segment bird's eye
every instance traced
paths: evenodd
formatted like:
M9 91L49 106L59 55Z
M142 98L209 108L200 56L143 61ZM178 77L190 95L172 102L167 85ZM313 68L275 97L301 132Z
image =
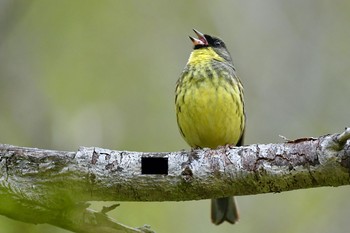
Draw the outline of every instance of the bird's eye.
M214 46L220 46L221 44L221 42L217 40L215 41L214 42Z

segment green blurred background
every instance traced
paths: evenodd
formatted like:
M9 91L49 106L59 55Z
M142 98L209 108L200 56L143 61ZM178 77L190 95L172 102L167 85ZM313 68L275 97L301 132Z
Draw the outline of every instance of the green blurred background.
M125 1L109 0L93 1L63 0L59 1L37 0L0 0L0 142L23 146L75 151L80 146L96 146L121 150L148 151L176 151L188 147L178 133L174 109L174 91L175 83L187 60L192 47L187 35L193 35L192 28L222 37L228 46L244 86L248 119L246 137L246 144L280 142L279 134L291 138L321 135L340 131L349 125L350 75L350 1L342 0L304 0L200 1ZM153 203L124 203L109 215L123 223L132 226L150 225L158 232L223 232L309 232L347 232L349 228L350 203L349 198L349 186L337 188L323 188L295 191L283 193L238 197L242 220L235 226L224 224L218 227L211 224L209 217L209 201ZM2 233L23 232L68 232L52 226L25 224L0 216L0 228ZM109 203L93 203L97 210Z

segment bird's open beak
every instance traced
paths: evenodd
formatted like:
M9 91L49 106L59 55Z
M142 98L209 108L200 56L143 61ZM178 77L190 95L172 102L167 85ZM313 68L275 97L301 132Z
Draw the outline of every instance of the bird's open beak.
M194 29L193 30L196 34L198 38L199 39L195 38L194 38L190 36L189 37L193 43L195 45L193 46L200 45L208 45L208 43L204 35L205 34L203 34L200 32Z

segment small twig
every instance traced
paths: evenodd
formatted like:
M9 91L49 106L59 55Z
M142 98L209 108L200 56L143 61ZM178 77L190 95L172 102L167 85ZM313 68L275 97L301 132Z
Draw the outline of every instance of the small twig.
M103 207L101 211L102 214L106 214L111 211L115 209L116 207L120 206L119 202L118 204L115 204L108 207L104 206Z

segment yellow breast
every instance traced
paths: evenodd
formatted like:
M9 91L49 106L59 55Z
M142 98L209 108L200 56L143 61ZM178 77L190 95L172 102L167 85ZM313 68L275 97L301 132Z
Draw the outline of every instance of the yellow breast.
M176 90L176 108L178 124L182 135L188 144L192 147L204 147L215 148L222 145L231 144L235 145L241 137L245 124L242 94L242 87L237 77L232 77L232 73L213 65L210 60L200 59L194 59L191 63L191 56L185 72L179 81Z

